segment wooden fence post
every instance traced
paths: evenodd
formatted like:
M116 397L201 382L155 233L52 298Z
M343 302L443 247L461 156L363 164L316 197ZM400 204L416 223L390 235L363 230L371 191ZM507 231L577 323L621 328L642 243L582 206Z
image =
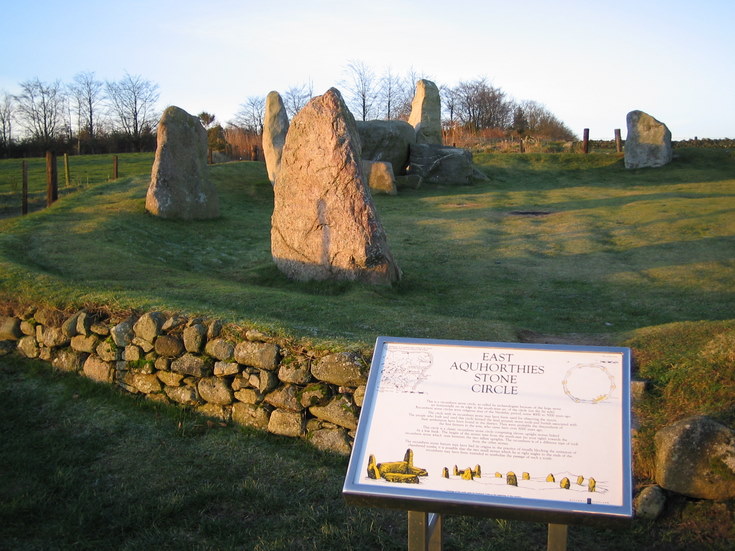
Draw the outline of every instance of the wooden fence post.
M64 159L65 181L65 185L67 188L70 187L70 178L69 161L69 157L67 153L64 153Z
M119 172L118 171L119 167L119 163L118 156L114 154L113 159L113 174L112 179L117 181Z
M621 129L615 129L614 132L616 145L616 149L617 153L621 153L623 151L622 150Z
M24 159L22 162L22 178L21 215L28 215L28 169L27 164Z
M257 145L252 145L251 150L251 161L257 161L258 159L259 149Z
M585 128L583 132L583 153L588 155L589 151L589 129Z
M47 206L49 206L58 199L58 189L57 166L56 153L49 151L46 154L46 164L47 186Z

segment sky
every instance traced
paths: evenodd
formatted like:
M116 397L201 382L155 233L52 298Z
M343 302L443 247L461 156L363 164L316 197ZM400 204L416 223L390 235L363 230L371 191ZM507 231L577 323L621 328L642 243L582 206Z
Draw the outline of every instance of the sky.
M668 125L674 139L735 137L735 2L731 0L521 0L360 0L123 0L116 2L96 0L6 0L0 14L0 92L19 93L19 83L33 79L70 83L78 72L93 72L98 80L120 80L126 73L152 81L160 87L159 109L173 104L195 115L205 110L224 123L232 119L249 97L311 83L316 95L345 81L349 62L361 61L379 75L388 69L402 76L412 70L443 86L483 78L517 101L533 100L542 104L579 136L589 127L591 139L613 139L616 127L626 136L626 113L639 108Z

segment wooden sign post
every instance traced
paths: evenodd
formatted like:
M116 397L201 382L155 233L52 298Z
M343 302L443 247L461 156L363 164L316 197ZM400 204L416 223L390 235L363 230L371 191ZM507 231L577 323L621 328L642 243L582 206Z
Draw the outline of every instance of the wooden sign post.
M409 510L409 550L441 550L441 514L467 514L549 523L548 549L565 550L568 524L583 523L616 524L632 518L632 481L630 430L630 350L626 348L495 343L378 337L357 432L342 494L349 503Z

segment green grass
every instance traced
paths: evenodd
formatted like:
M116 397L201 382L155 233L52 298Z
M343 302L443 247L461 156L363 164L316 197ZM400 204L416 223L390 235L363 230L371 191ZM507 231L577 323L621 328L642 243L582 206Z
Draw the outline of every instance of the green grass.
M69 184L67 186L63 155L57 157L57 180L59 197L81 190L95 184L111 180L113 175L113 154L97 155L69 156ZM0 163L0 217L15 216L21 214L22 192L22 159L2 159ZM25 160L27 164L29 213L46 207L46 195L47 183L45 158L30 158ZM150 175L153 158L152 152L119 155L118 178L142 175Z
M491 340L558 339L563 342L624 344L633 348L637 375L651 380L651 391L635 409L642 426L637 440L635 468L638 486L652 481L652 437L657 429L683 415L706 413L733 424L735 385L735 157L730 150L677 149L677 158L664 168L628 171L615 154L480 154L475 159L491 180L473 187L430 187L374 198L394 256L405 276L393 289L343 283L298 283L287 280L273 266L268 245L273 192L261 163L243 162L212 166L211 173L219 191L223 215L217 220L195 223L160 220L144 213L151 158L121 156L121 168L134 159L140 171L113 182L102 178L63 196L49 209L0 221L0 300L42 302L63 306L177 310L189 314L205 314L330 346L368 347L380 335ZM301 442L211 423L186 412L121 395L113 389L54 372L39 363L0 359L0 383L6 392L0 423L0 542L12 549L80 548L289 549L405 549L405 513L345 506L340 495L347 460L318 452ZM726 549L735 538L732 503L696 502L681 497L670 500L665 518L654 523L636 520L622 532L572 527L570 549ZM449 516L445 549L545 549L544 525ZM0 176L15 161L0 162Z
M303 442L209 421L171 406L155 404L73 375L55 372L41 362L0 358L0 384L5 391L0 426L3 439L0 454L0 548L19 550L74 549L177 549L210 550L251 549L259 551L337 549L355 550L406 549L406 512L347 506L340 495L348 460L319 451ZM569 532L569 549L630 550L726 549L735 535L726 504L677 502L672 506L676 513L659 522L636 520L620 531L572 525ZM450 516L445 519L445 549L503 550L507 549L546 550L546 525L536 523Z
M393 289L343 283L298 283L287 280L273 265L268 246L273 193L261 163L232 163L211 167L224 210L220 219L195 223L160 220L145 213L144 198L149 178L145 175L97 184L61 199L53 207L24 218L0 221L0 266L7 275L0 287L4 295L65 305L103 304L115 308L158 308L213 315L273 331L325 341L372 343L377 335L516 341L519 333L583 334L593 341L614 341L635 328L684 321L731 319L735 310L735 158L729 150L681 150L671 165L659 169L625 170L618 155L482 154L476 160L491 179L487 184L464 187L430 187L374 198L393 253L405 275Z

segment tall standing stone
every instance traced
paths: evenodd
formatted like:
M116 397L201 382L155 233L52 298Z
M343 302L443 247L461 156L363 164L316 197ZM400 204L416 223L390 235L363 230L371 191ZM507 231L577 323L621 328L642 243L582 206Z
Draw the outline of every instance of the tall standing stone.
M639 110L635 110L627 114L627 135L624 150L624 161L625 167L631 169L649 167L659 167L671 162L672 156L671 133L665 124L657 120L653 117Z
M266 98L262 144L268 176L272 185L275 185L276 175L280 165L282 156L282 152L289 126L289 122L287 113L281 97L276 91L271 91Z
M416 144L442 144L441 111L441 102L438 87L431 81L422 79L417 82L415 95L412 102L411 111L408 122L416 129Z
M338 90L332 88L323 95L313 98L292 120L284 146L277 184L274 188L274 210L272 218L271 241L272 256L278 268L290 278L298 280L356 280L379 284L388 284L399 280L400 272L388 248L386 237L362 174L360 142L355 123Z
M162 218L191 220L216 218L219 214L219 202L216 189L208 178L207 155L207 134L198 118L175 106L170 106L164 112L158 126L156 154L152 170L152 175L146 198L146 210L152 214Z

